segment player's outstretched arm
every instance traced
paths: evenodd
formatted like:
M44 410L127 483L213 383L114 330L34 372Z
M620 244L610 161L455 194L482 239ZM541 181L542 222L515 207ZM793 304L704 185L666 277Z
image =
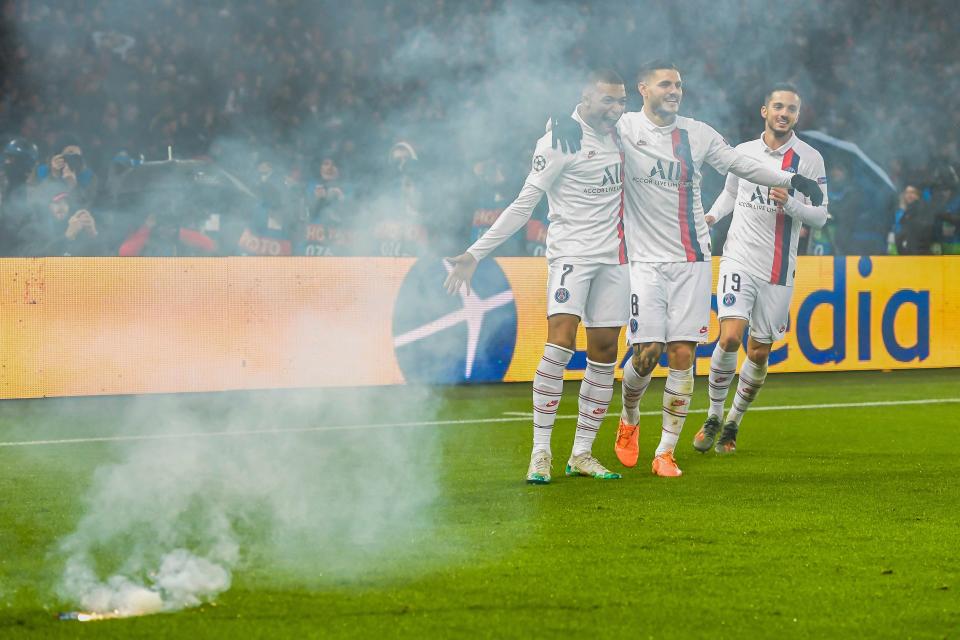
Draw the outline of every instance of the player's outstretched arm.
M581 125L570 116L565 116L551 115L548 125L551 133L551 145L554 150L558 148L564 153L574 154L580 150L583 133Z
M793 174L789 172L770 168L750 157L740 154L734 150L738 156L730 166L729 171L740 177L760 185L773 188L780 187L788 187L796 190L808 197L815 206L821 206L823 199L823 194L817 182L799 174Z
M740 152L729 145L717 132L707 125L702 125L708 140L707 154L705 160L720 173L732 173L741 178L762 186L774 188L778 187L793 188L807 196L815 206L819 206L823 199L823 194L816 182L798 174L794 174L781 169L774 169Z
M457 293L461 285L466 285L466 292L470 292L469 283L479 261L488 255L507 240L517 231L525 226L544 193L540 188L527 182L515 200L504 210L493 224L464 254L451 258L446 258L453 268L445 281L444 288L451 294Z

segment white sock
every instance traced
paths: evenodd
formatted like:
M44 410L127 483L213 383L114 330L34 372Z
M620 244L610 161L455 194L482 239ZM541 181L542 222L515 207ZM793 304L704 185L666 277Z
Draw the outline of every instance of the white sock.
M544 349L544 353L538 366L533 381L533 407L534 411L533 430L533 451L543 450L550 454L550 442L553 426L563 390L563 375L565 367L573 355L573 351L547 342Z
M678 441L689 407L694 385L693 367L686 370L669 369L663 395L663 416L661 440L656 450L655 455L673 451Z
M708 393L710 404L708 415L722 419L724 412L724 406L730 385L735 375L738 356L737 351L729 352L725 351L717 344L711 358Z
M630 425L637 425L639 421L639 407L641 399L650 383L652 376L652 372L645 376L641 376L636 370L631 360L625 365L622 382L622 411L621 416L624 422Z
M572 455L575 456L591 452L593 443L607 410L613 394L614 374L616 363L597 363L588 359L585 373L581 386L579 396L579 414Z
M759 365L747 358L741 367L738 383L738 387L729 412L726 418L726 423L731 421L739 426L743 416L759 392L765 380L767 369L766 363Z

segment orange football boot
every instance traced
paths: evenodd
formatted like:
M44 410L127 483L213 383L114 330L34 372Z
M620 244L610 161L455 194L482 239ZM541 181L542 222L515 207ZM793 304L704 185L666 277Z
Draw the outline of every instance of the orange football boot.
M628 425L621 417L619 423L615 447L615 453L622 464L627 467L633 467L637 464L639 453L638 436L639 438L639 425Z
M672 453L668 451L655 457L652 464L652 473L661 477L678 477L682 475L682 471L678 467Z

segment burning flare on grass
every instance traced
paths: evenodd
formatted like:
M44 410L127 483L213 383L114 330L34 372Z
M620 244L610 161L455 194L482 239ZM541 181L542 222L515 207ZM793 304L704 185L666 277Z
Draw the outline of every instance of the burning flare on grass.
M72 611L74 612L64 612L59 614L59 619L65 621L70 621L87 622L128 617L123 615L118 611L103 614L91 612Z
M101 582L94 573L89 562L78 556L71 558L66 569L65 581L72 592L80 594L79 605L86 610L61 614L61 620L91 621L145 615L197 606L229 588L231 579L228 562L217 563L210 559L197 556L184 549L178 549L162 557L158 571L150 574L142 584L125 575L115 575Z

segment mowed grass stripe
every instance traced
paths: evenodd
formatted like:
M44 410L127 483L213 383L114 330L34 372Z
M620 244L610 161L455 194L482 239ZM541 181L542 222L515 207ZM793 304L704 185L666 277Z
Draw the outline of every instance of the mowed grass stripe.
M527 421L533 415L509 410L507 417L459 419L323 426L313 427L248 429L195 432L126 435L0 442L0 447L17 447L74 444L183 439L192 438L270 435L412 427L451 426L467 424L511 423ZM766 411L800 411L815 410L960 403L960 398L930 398L924 399L791 405L755 406L750 408L751 413ZM662 414L660 410L639 412L643 416L653 416ZM577 414L555 416L557 420L577 419ZM691 409L688 413L706 413L706 408Z

